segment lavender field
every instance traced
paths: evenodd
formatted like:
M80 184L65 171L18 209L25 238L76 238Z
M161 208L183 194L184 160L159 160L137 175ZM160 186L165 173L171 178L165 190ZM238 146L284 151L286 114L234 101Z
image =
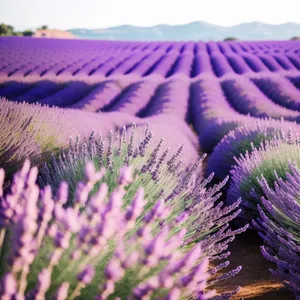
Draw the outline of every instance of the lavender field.
M273 299L300 299L300 83L300 41L239 42L131 42L0 37L0 299ZM252 292L260 278L259 272L266 273L274 288L270 287L271 296ZM230 253L236 248L245 256L259 250L263 267L251 267L251 262L236 258L239 253ZM243 248L243 238L250 236L254 237L255 244L245 242L249 250ZM258 274L245 285L238 277L249 276ZM230 264L231 257L247 266Z

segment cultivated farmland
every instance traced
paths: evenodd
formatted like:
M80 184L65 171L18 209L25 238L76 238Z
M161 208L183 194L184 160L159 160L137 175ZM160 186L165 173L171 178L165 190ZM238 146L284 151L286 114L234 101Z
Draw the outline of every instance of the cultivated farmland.
M1 258L7 255L8 263L0 263L0 295L6 299L13 297L69 299L115 299L244 299L300 299L300 139L300 41L238 42L133 42L47 39L0 37L0 163L0 250ZM235 236L239 236L231 256L228 248ZM40 168L40 175L31 167L27 159ZM46 256L52 257L48 265L43 264ZM14 249L10 254L4 242ZM230 256L234 259L233 266L229 266ZM243 249L244 244L252 251ZM61 275L54 279L64 269Z

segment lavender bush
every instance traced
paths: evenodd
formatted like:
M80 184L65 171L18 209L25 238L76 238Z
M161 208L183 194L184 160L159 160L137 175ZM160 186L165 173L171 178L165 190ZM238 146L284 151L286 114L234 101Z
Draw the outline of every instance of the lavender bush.
M228 53L227 55L226 53L226 58L227 58L230 64L235 71L236 73L241 74L250 73L254 72L252 70L247 64L243 58L239 55L232 53Z
M258 229L265 245L261 247L263 256L268 260L276 264L277 270L270 270L273 275L280 279L289 290L295 294L297 300L300 300L300 204L299 200L300 178L300 171L295 163L289 162L289 173L286 174L286 181L276 175L277 179L272 189L264 176L259 183L266 197L262 197L262 205L258 207L260 216L257 221L253 221L254 227Z
M65 110L57 108L51 108L39 105L12 102L0 98L0 165L10 175L18 169L23 163L26 158L30 157L33 162L38 163L42 160L48 159L52 152L68 145L67 139L74 131L80 133L82 137L87 137L93 129L100 130L105 133L112 129L127 123L135 122L135 118L125 114L117 112L105 114L97 114L75 110ZM78 122L78 120L84 120L84 122Z
M116 188L109 194L107 183L102 183L97 193L88 200L88 195L96 183L103 177L105 170L97 172L91 163L87 163L84 180L78 184L73 207L62 209L67 200L68 186L62 182L54 200L49 186L40 191L35 183L38 171L36 167L30 168L30 162L26 161L21 171L16 174L9 193L3 196L2 184L4 179L4 170L0 171L1 183L0 187L1 197L1 234L0 291L1 299L43 299L47 298L60 299L124 299L128 297L135 299L146 299L162 297L173 299L196 297L200 299L210 299L215 291L205 292L208 277L208 258L203 259L199 244L192 246L185 252L181 250L182 240L186 233L185 225L186 215L179 215L166 225L172 211L163 201L157 201L153 207L149 208L144 198L144 189L140 187L125 206L124 197L128 194L127 187L133 180L130 167L121 168ZM85 205L84 213L79 211L81 205Z
M278 72L282 70L283 69L279 63L275 60L275 58L268 54L258 54L258 58L267 66L270 71L274 72Z
M227 197L227 203L230 204L236 196L242 198L241 207L243 210L240 216L246 220L250 220L257 216L258 216L257 205L261 203L261 198L264 194L263 190L259 184L257 178L264 176L270 186L274 188L274 183L277 178L274 173L274 169L279 177L284 179L286 178L286 174L289 170L288 163L290 159L300 164L299 145L298 135L294 136L291 132L286 136L272 139L261 144L259 148L254 148L251 153L242 154L239 158L235 158L236 164L231 171L231 182Z
M220 54L222 53L215 52L211 53L210 59L211 57L211 63L216 76L220 77L226 74L234 73L233 69L232 68L224 55Z
M198 143L197 138L185 122L175 117L162 115L154 116L144 119L140 119L121 112L94 113L71 109L65 109L44 107L39 105L31 105L24 103L14 103L1 98L0 103L0 125L2 129L0 133L0 166L5 169L8 177L21 166L25 159L29 157L34 163L38 164L43 160L48 159L52 153L62 147L65 148L68 146L68 139L75 132L80 134L81 138L88 138L92 130L101 131L105 136L110 131L131 123L136 122L138 126L151 122L153 131L155 132L155 138L159 140L162 136L162 132L166 137L166 142L172 147L171 152L177 147L178 141L185 144L186 151L184 153L185 160L182 164L187 165L197 156Z
M244 54L240 54L251 68L252 70L256 72L260 72L269 71L269 70L265 65L256 55L249 53L243 53Z
M214 291L205 291L206 287L216 282L233 276L240 271L240 267L213 279L208 278L228 265L228 261L208 270L208 258L202 258L209 251L212 260L228 258L229 252L223 252L235 234L245 230L231 231L226 224L235 214L236 205L223 209L219 206L212 208L213 202L219 195L212 196L219 190L222 184L206 191L204 185L191 187L189 191L191 200L196 193L206 205L202 206L200 201L191 205L192 213L180 207L182 201L175 201L176 196L164 198L160 195L150 198L157 193L141 186L147 186L146 178L134 178L131 166L125 166L121 168L115 182L111 182L111 174L105 177L105 168L96 171L93 162L86 162L83 177L74 190L71 206L67 205L69 201L68 184L62 180L54 198L49 185L40 191L36 183L38 172L36 167L30 169L30 163L26 160L21 171L15 175L9 192L3 195L4 170L0 169L0 212L1 216L0 237L1 260L0 265L0 294L2 299L42 299L47 298L62 299L124 299L128 297L134 299L156 299L162 297L169 299L179 299L186 298L209 299L214 295ZM211 221L219 230L202 241L202 253L199 242L204 234L203 230L215 231L208 227ZM237 290L213 298L215 299L229 299ZM210 206L215 213L210 216L199 207ZM198 217L207 215L207 220L200 225L207 227L200 229ZM110 147L107 156L107 173L112 173L110 169ZM171 158L168 165L172 166L177 158ZM179 185L175 189L177 196L181 195ZM196 170L194 165L189 173L190 177ZM155 148L150 158L153 158L158 148ZM217 213L220 218L213 220L212 216L216 217ZM98 182L97 190L91 194ZM139 151L145 151L144 145ZM152 189L158 184L154 182Z
M259 147L261 143L267 140L270 140L277 136L281 136L283 131L284 132L288 133L292 127L293 132L300 132L300 127L296 124L292 124L283 120L276 120L271 119L262 121L258 120L252 124L246 124L245 126L241 126L229 132L214 149L208 160L207 170L206 174L215 173L214 180L221 181L229 174L230 170L236 163L234 157L238 157L246 152L251 153L253 147Z
M226 184L227 179L211 188L205 187L212 180L213 175L203 181L201 174L202 159L197 160L192 166L186 169L182 167L183 162L180 158L183 149L182 145L173 155L169 155L170 149L163 147L163 139L159 140L157 144L151 142L153 135L147 126L137 127L133 126L127 131L125 127L117 133L109 132L108 140L103 138L97 139L92 132L92 136L79 147L79 138L76 139L75 144L71 143L69 152L63 153L58 157L53 157L51 164L46 164L42 172L40 180L41 185L50 184L54 191L59 191L59 184L62 180L68 183L70 193L66 206L73 206L78 182L84 177L84 168L87 160L92 161L97 171L105 167L107 172L103 179L108 185L108 192L113 191L116 186L118 171L123 165L129 165L132 169L134 176L138 176L135 182L127 188L127 195L124 199L124 203L128 203L140 186L143 186L147 200L147 209L154 207L158 198L162 198L169 206L172 212L167 223L183 213L190 215L186 222L187 233L183 239L183 247L188 250L193 243L201 241L204 255L213 256L214 259L223 259L230 253L226 251L229 242L233 240L235 235L245 231L248 225L232 232L228 227L228 223L236 217L239 213L238 207L239 201L228 207L223 207L223 202L216 204L221 195L218 191ZM240 268L224 274L224 279L236 273ZM221 266L227 266L228 262L218 266L210 272L215 272ZM96 186L91 195L97 192L99 185Z

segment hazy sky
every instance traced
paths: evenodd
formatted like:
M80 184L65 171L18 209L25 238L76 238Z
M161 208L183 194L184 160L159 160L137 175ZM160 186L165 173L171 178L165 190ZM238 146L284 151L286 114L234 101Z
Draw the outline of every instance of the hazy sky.
M229 26L244 22L258 21L275 24L290 22L300 23L300 0L106 0L0 0L0 23L5 23L13 25L18 29L33 28L45 24L52 28L65 29L82 27L89 28L97 28L128 24L142 26L150 26L163 23L166 24L182 24L194 21L204 21L220 25Z

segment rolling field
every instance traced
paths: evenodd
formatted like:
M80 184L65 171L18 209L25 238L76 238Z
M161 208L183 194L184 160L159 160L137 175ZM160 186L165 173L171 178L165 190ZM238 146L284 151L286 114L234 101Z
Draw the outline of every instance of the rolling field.
M118 151L131 145L128 139L134 122L138 128L150 123L151 135L146 128L144 141L134 151L130 148L125 159L126 163L143 152L153 135L157 143L164 143L170 147L158 158L159 144L141 170L152 170L151 177L156 183L160 168L169 154L177 159L180 152L183 156L176 166L168 162L169 171L189 178L179 184L180 192L172 186L170 199L183 191L201 186L202 190L188 194L208 197L200 206L185 208L184 213L197 211L199 220L189 224L197 232L201 232L204 255L222 259L229 243L233 241L235 235L242 233L229 249L232 253L233 272L225 273L221 279L234 278L225 283L212 280L212 285L225 296L217 299L248 299L275 300L300 298L300 204L299 200L300 176L300 55L300 41L241 42L237 41L215 42L131 42L0 37L0 166L9 174L21 166L26 158L30 156L37 165L44 160L49 161L51 153L72 146L67 139L79 134L85 143L92 140L89 134L94 131L109 134L106 163L109 170L113 169L110 159L113 137L109 130L119 130L115 141L120 141ZM66 180L65 171L72 163L62 154L57 162L52 158L52 168L45 176L45 182L58 188L50 173L54 170L60 176L58 180ZM95 157L97 144L83 144L83 157ZM210 269L209 274L213 276L227 266L227 262ZM137 299L146 299L141 296L146 288L142 287L136 291ZM198 173L189 165L194 163L200 168ZM239 284L242 288L240 293L232 292ZM209 155L202 166L203 152ZM234 231L226 229L232 220ZM75 174L68 186L76 183ZM122 126L127 126L129 130L128 136ZM186 149L177 151L183 143ZM240 274L239 264L245 266ZM204 187L212 184L218 184L212 188ZM168 184L169 175L163 175ZM154 167L151 157L158 165ZM222 188L223 196L217 194ZM187 239L189 243L194 230ZM269 274L270 267L276 270ZM182 209L179 203L176 210ZM249 224L250 230L244 233ZM140 165L133 165L139 170ZM260 233L260 240L255 231Z
M246 122L249 117L262 118L270 117L277 119L283 118L289 121L300 122L300 42L244 42L174 43L170 42L158 43L113 42L91 41L0 38L0 96L19 102L37 103L66 108L74 108L94 112L118 111L141 117L162 114L172 115L192 123L200 137L206 129L205 122L210 126L218 118ZM209 97L213 98L208 107L204 105ZM217 115L222 104L222 113Z

